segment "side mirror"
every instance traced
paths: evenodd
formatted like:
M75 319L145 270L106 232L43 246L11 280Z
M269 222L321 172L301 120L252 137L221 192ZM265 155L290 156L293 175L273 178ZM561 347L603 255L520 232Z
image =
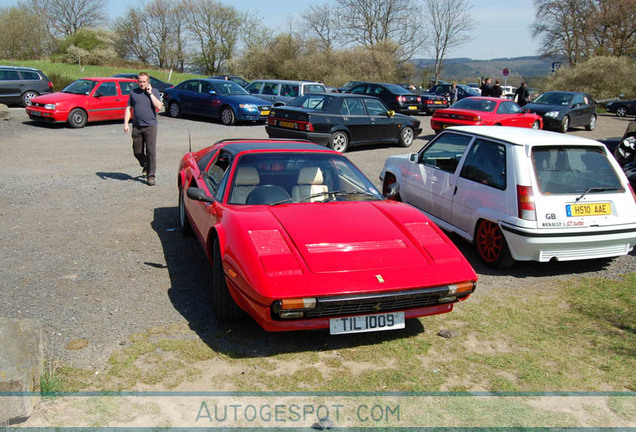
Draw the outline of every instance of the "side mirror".
M209 93L210 95L215 96L217 95L217 92L214 90L210 90Z
M385 198L389 200L393 199L399 195L399 183L395 182L389 185L388 184L387 190L385 194Z
M203 202L214 203L214 201L211 197L207 196L204 190L200 188L196 187L189 187L186 192L188 197L193 200Z
M409 156L409 162L414 163L418 163L419 158L417 153L410 153Z
M103 94L100 92L96 93L95 93L93 97L99 98L103 97Z
M390 117L394 117L395 115L395 111L391 110L387 111L387 116Z

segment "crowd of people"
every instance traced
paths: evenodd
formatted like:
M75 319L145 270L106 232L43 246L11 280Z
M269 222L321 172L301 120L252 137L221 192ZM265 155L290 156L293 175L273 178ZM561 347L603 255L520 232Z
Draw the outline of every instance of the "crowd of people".
M495 84L493 85L491 84L492 80L488 77L482 79L480 86L481 96L486 97L496 97L498 98L502 96L503 91L501 86L499 80L495 80ZM526 83L522 82L520 87L515 91L513 99L521 106L523 106L529 102L529 94Z

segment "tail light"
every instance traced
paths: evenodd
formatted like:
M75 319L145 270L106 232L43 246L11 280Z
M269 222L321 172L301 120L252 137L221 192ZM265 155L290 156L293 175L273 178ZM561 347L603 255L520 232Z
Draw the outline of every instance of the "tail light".
M518 216L521 219L536 221L536 211L534 198L531 186L523 186L517 185Z
M421 103L421 97L418 96L416 99L418 103Z
M53 84L50 80L48 83L48 87L49 86L52 91L53 89Z
M401 103L405 103L406 101L406 97L404 96L398 96L397 99L398 102Z

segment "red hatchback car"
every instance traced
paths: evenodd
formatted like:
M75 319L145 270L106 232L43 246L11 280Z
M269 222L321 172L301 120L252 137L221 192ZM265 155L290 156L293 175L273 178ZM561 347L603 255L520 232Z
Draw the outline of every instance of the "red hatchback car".
M431 119L431 127L437 133L448 127L455 126L479 126L488 125L520 127L538 129L542 129L543 125L541 116L532 113L528 110L524 110L516 103L507 99L486 97L468 97L458 101L449 108L436 111Z
M266 331L279 331L329 328L332 335L404 328L406 319L450 312L455 303L465 300L474 291L477 277L469 263L442 231L417 209L406 204L385 200L371 182L342 154L313 143L275 140L224 140L197 152L186 154L181 160L178 176L180 226L184 234L195 234L203 248L213 269L212 299L215 316L220 321L237 320L245 311Z
M72 128L80 128L85 126L87 122L114 120L123 120L130 92L138 85L135 79L104 77L92 77L76 80L61 91L33 98L26 107L26 112L32 120L53 123L60 123L67 122Z

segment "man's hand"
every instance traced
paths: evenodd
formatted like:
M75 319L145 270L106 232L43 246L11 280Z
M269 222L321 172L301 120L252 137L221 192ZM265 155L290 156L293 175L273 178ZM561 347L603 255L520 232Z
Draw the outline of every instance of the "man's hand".
M129 131L129 124L127 123L125 123L123 129L124 133L128 133Z

